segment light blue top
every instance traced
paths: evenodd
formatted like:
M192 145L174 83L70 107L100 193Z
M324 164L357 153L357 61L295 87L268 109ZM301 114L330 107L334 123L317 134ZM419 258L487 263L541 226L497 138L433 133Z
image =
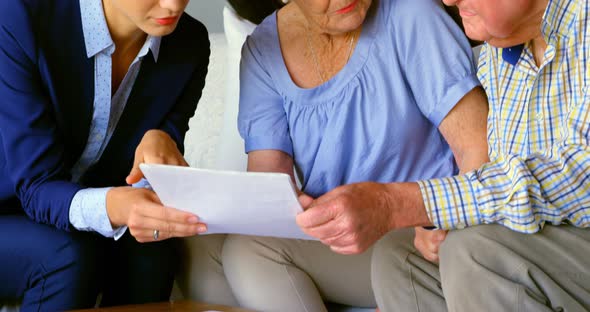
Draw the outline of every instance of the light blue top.
M94 58L95 63L94 84L94 111L87 144L80 158L72 169L72 181L77 182L84 173L95 163L99 160L115 129L126 104L140 69L141 60L151 50L153 57L157 62L161 38L148 36L145 43L134 60L116 92L112 96L112 55L115 51L115 45L110 35L103 10L102 1L90 0L80 0L81 16L86 49L88 58ZM104 236L117 238L123 235L127 227L113 229L106 211L106 194L110 188L87 188L76 193L72 201L69 214L70 222L76 229L84 231L95 231Z
M292 155L305 192L316 197L340 185L364 181L388 182L405 181L452 175L458 172L452 152L437 128L446 115L467 92L479 85L472 52L465 36L444 10L438 0L374 0L363 26L363 30L356 47L347 65L334 77L322 85L311 89L301 89L291 79L282 57L277 30L276 13L265 19L247 40L242 53L240 107L238 122L240 134L245 140L246 152L269 149L280 150Z

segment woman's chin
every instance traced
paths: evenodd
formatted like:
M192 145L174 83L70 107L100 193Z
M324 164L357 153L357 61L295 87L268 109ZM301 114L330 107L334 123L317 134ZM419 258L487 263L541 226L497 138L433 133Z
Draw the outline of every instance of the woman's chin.
M144 27L141 28L145 33L152 36L161 37L171 34L176 28L177 24L176 23L172 25L159 25L157 24L153 26L151 25Z

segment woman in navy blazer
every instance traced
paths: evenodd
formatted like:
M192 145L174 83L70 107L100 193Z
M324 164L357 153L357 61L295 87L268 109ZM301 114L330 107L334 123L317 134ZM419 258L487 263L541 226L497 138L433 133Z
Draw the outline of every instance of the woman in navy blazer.
M155 193L146 188L126 186L142 178L136 164L150 162L187 165L182 156L184 136L204 86L209 56L209 41L204 26L184 13L188 0L1 0L0 8L0 302L21 301L22 311L53 311L94 306L99 291L103 292L102 305L136 303L169 299L175 262L173 242L167 238L194 235L206 229L196 216L161 205Z

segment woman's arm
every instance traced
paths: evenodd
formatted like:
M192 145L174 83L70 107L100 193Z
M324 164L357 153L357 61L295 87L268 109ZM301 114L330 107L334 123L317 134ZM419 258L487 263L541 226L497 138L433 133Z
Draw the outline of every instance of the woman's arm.
M320 197L306 211L297 217L297 222L307 234L317 238L337 252L346 254L363 252L386 233L394 229L412 226L422 226L433 225L428 217L418 183L392 183L388 184L365 182L340 186ZM480 88L475 88L464 96L447 115L439 125L440 131L448 141L463 171L487 161L486 124L487 102ZM428 232L419 228L417 247L426 258L435 262L438 257L438 248L446 235L445 231Z
M476 87L464 96L443 120L439 126L440 131L452 150L461 174L477 168L489 161L488 155L487 132L487 124L488 104L486 95L481 87Z
M146 132L138 146L135 153L133 167L126 180L127 184L134 184L144 176L139 169L139 163L150 163L189 166L183 157L185 135L189 128L188 123L194 114L202 94L208 69L210 50L210 44L205 27L199 22L187 16L183 16L178 26L174 38L168 37L167 45L187 49L194 66L191 78L184 83L183 92L166 116L159 129L153 129ZM149 242L154 240L153 234L154 230L160 230L159 240L174 237L184 237L206 232L206 225L199 223L198 218L192 214L163 206L154 192L143 189L125 188L114 188L107 193L106 204L111 224L115 227L127 225L132 235L140 242Z
M36 57L38 48L34 37L35 33L24 5L11 3L15 6L2 10L0 17L0 97L2 101L0 108L0 135L6 161L3 165L7 168L8 176L3 178L8 179L14 187L14 192L27 215L36 222L53 225L61 229L70 230L69 213L69 206L73 197L82 187L77 184L69 182L70 174L65 165L65 143L59 133L56 121L51 108L51 103L43 84Z
M453 153L461 174L477 168L489 161L487 150L487 116L488 110L487 99L485 94L481 87L476 87L464 96L443 120L439 126L440 131L448 143ZM438 253L440 245L446 237L447 231L443 230L428 230L421 227L415 227L415 234L414 245L428 261L438 262Z
M154 234L154 230L159 230L159 236L157 240L162 240L174 237L183 237L192 236L206 231L206 225L199 222L198 217L190 213L172 208L163 206L156 194L152 191L144 188L120 187L116 187L109 190L106 197L106 201L107 213L113 228L128 226L131 234L135 237L138 242L153 242L155 239Z
M295 179L293 167L294 163L292 157L287 153L277 150L258 150L256 151L251 151L248 155L248 161L247 170L253 172L275 172L288 174L295 185Z
M282 151L276 150L258 150L256 151L251 151L248 155L248 161L247 170L253 172L275 172L288 174L291 178L293 185L297 185L294 173L294 165L293 158L288 154ZM297 189L298 197L300 203L305 210L313 202L313 198Z

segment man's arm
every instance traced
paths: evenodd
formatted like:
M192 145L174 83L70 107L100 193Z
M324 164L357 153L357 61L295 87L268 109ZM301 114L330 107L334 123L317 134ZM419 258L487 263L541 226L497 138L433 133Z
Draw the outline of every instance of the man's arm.
M570 111L567 119L559 130L563 131L561 137L551 148L545 151L538 151L526 156L510 154L494 157L492 161L479 169L457 177L419 182L431 220L440 228L449 229L480 224L497 223L519 232L534 233L541 229L545 222L559 224L566 221L578 227L590 227L590 183L587 179L590 175L590 100L587 86L574 104L570 104Z

